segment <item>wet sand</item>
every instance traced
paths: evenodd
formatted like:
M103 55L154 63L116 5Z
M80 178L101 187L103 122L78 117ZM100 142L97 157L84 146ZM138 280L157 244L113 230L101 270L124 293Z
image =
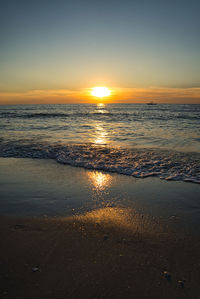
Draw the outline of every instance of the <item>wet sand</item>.
M60 164L52 160L15 158L0 158L0 215L9 216L41 216L45 215L50 216L69 216L77 214L82 214L91 210L108 206L119 207L130 207L136 209L141 213L161 218L168 224L188 234L200 234L200 203L199 199L200 191L200 185L196 184L181 182L160 180L159 178L151 177L143 179L136 179L134 177L92 170Z
M164 228L157 222L151 219L124 208L111 208L107 207L79 216L64 218L44 218L0 217L0 226L1 245L0 250L0 298L199 298L200 294L200 240L189 238L174 234ZM179 284L178 280L184 280L184 288ZM163 275L164 271L170 272L169 277Z
M200 211L199 196L199 185L180 182L170 182L162 181L157 178L137 179L130 177L62 165L50 160L42 160L6 158L0 158L1 171L0 176L0 237L1 241L0 252L0 298L113 298L200 298L200 262L199 215ZM163 274L167 271L167 277ZM182 287L178 281L182 281Z

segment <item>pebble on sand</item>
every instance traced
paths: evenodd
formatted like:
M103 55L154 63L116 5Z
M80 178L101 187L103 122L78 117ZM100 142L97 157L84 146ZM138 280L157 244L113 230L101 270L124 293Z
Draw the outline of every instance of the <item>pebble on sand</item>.
M163 274L164 277L169 281L171 281L171 275L168 271L164 271Z
M34 266L33 268L32 266L32 272L36 272L39 271L39 267L38 266Z

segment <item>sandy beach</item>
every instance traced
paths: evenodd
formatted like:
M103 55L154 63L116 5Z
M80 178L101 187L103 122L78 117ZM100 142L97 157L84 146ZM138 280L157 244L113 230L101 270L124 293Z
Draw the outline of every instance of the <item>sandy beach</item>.
M199 16L200 0L146 1L129 0L119 1L100 1L80 0L72 1L10 0L1 2L0 33L1 39L0 66L0 299L200 299L200 62Z
M0 260L1 298L199 298L200 290L199 280L200 274L200 240L185 239L162 230L149 220L145 220L142 216L135 214L130 223L127 210L111 208L100 209L82 216L77 216L66 218L34 218L0 217L0 224L1 245L0 254Z
M152 178L140 179L100 172L62 165L50 160L14 159L1 158L1 197L0 236L1 240L0 255L0 298L7 298L187 298L199 298L200 292L199 280L200 276L200 243L198 230L199 216L198 199L199 185L176 182L167 182Z

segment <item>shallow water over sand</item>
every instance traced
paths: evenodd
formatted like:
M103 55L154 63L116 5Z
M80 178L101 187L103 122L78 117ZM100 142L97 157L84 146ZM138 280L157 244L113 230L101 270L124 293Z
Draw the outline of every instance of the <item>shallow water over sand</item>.
M111 174L104 172L72 167L56 163L51 160L34 160L30 159L0 158L1 167L0 182L1 180L0 199L0 207L1 215L30 216L67 216L86 213L92 211L104 208L126 208L131 209L140 213L158 217L161 220L173 226L183 227L187 231L195 231L199 227L200 211L200 203L199 199L200 187L198 184L188 184L181 182L172 182L162 181L155 178L136 179L132 177L115 174Z

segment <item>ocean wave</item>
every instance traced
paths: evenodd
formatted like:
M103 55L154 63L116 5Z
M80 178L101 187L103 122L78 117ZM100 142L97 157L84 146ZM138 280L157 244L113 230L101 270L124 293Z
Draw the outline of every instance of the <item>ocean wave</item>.
M30 113L8 112L1 112L0 115L1 118L32 118L43 118L60 117L68 117L69 115L70 114L62 113Z
M14 112L6 111L0 111L0 118L3 119L7 118L8 119L12 118L31 119L35 119L68 118L86 118L91 119L109 120L110 122L122 120L125 120L129 122L132 121L156 120L161 121L177 120L179 119L184 121L188 120L189 121L199 121L200 117L199 113L193 113L192 115L184 114L169 114L166 112L165 114L153 113L149 114L149 111L143 111L142 114L135 111L127 112L113 112L105 111L99 112L101 111L93 112L79 112L75 111L71 112L34 112L12 111Z
M132 176L138 178L143 178L151 176L155 176L167 180L191 182L200 184L200 154L196 153L184 153L172 151L157 150L112 148L107 146L100 146L89 144L48 144L40 143L28 140L6 142L1 139L0 146L0 157L7 157L35 158L44 159L53 159L60 163L85 168L117 173Z

